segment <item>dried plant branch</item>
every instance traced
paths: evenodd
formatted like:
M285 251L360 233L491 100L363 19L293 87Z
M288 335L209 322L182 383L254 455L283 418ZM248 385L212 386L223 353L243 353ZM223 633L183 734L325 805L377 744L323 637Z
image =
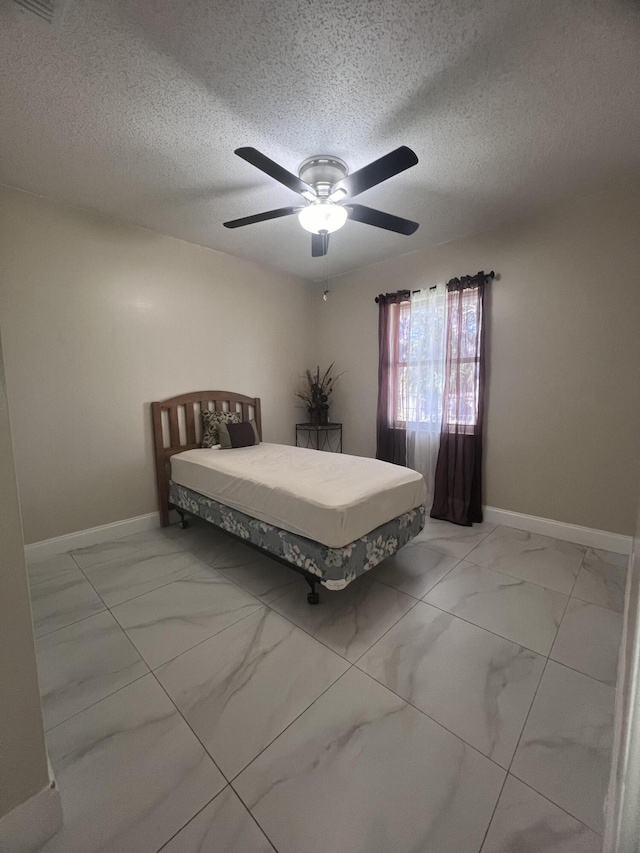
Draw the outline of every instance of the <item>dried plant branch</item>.
M331 375L335 362L332 362L322 375L318 364L314 373L309 368L301 378L305 379L308 387L300 392L296 392L295 396L302 400L310 411L325 410L329 408L329 399L336 381L344 372L338 374L334 376Z

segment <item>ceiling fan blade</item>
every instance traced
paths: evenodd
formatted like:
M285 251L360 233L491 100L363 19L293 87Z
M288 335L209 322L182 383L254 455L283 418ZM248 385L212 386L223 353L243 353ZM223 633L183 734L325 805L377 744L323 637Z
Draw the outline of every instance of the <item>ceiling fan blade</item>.
M418 159L415 153L406 146L401 146L388 154L347 176L336 184L332 189L331 199L337 191L344 190L349 197L353 197L417 164Z
M229 221L223 223L224 227L229 228L236 228L256 223L291 215L298 212L302 208L298 207L287 207L269 211L251 216Z
M236 149L234 153L252 165L295 192L305 196L312 200L316 198L314 190L307 184L253 147L243 147Z
M326 255L328 252L329 236L328 232L323 234L312 234L312 257L320 257Z
M408 236L414 233L418 229L419 224L413 221L399 217L365 206L358 204L350 204L346 207L350 219L366 224Z

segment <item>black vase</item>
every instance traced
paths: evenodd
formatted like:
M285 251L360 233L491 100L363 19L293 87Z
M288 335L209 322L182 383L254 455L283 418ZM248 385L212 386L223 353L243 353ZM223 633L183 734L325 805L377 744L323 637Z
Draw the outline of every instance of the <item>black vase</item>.
M328 423L328 409L310 410L312 409L308 410L309 416L309 422L314 425L320 425Z

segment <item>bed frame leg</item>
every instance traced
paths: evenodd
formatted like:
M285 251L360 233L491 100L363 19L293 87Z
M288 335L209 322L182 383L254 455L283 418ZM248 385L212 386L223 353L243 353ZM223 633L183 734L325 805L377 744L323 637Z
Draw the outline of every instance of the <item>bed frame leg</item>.
M308 577L305 577L312 591L307 595L307 600L310 605L315 605L319 604L319 594L316 590L316 582Z
M186 517L186 513L182 509L175 507L181 519L179 525L181 529L185 529L190 525Z

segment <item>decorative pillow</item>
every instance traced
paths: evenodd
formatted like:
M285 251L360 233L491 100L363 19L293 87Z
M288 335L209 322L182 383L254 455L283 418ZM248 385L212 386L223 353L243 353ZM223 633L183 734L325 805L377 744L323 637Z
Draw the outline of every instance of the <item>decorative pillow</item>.
M256 424L253 419L249 422L219 424L218 429L221 449L227 449L251 446L259 444L259 438Z
M240 412L216 412L205 410L201 411L203 423L203 431L202 448L210 448L220 444L218 430L220 424L227 423L239 424L241 420L241 416Z

